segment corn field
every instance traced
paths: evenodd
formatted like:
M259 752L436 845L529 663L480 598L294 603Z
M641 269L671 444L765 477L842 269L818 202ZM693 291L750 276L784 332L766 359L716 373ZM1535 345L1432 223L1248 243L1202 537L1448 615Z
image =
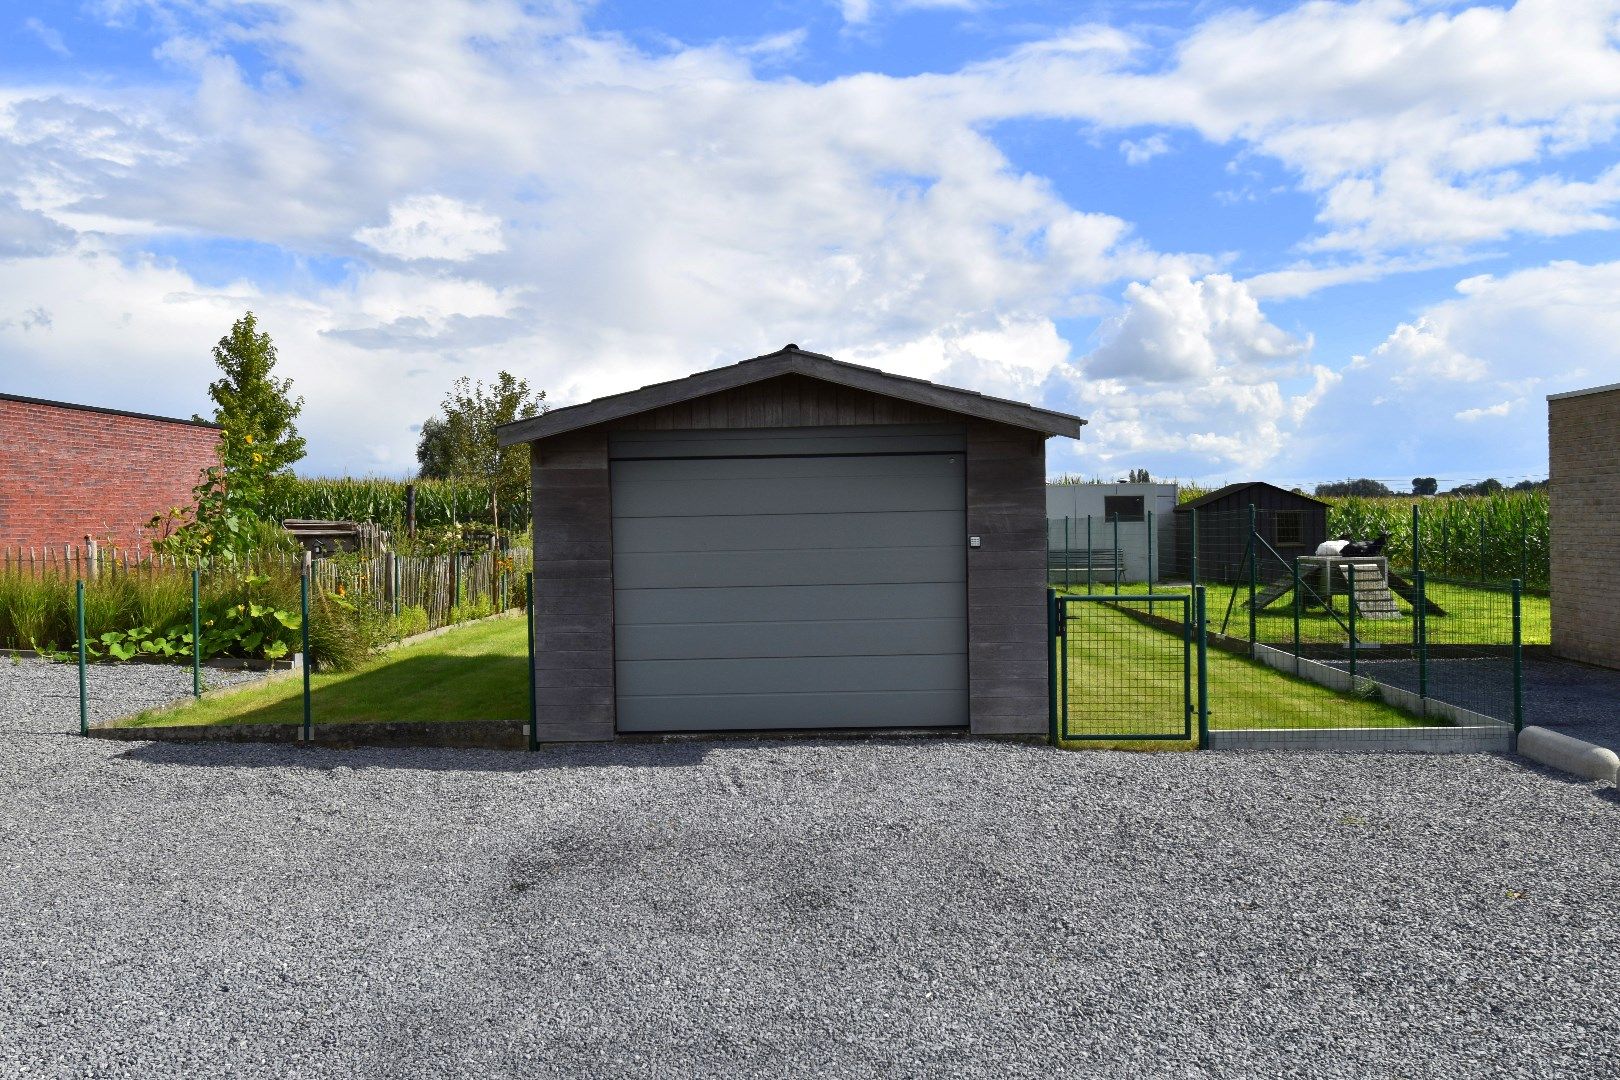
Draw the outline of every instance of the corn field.
M463 523L488 523L490 519L490 492L487 486L440 480L400 481L376 478L296 478L277 485L266 495L265 515L278 522L290 519L338 521L374 522L397 534L403 534L406 524L408 482L416 489L416 523L419 530L436 530ZM527 496L500 507L502 530L520 531L528 526L529 513Z
M1545 491L1500 492L1489 496L1447 497L1414 500L1409 497L1372 499L1355 497L1329 499L1328 532L1332 537L1348 533L1360 538L1389 532L1388 554L1396 564L1410 565L1413 552L1412 506L1418 506L1422 567L1432 575L1468 580L1497 581L1519 578L1532 588L1547 588L1550 575L1549 499Z

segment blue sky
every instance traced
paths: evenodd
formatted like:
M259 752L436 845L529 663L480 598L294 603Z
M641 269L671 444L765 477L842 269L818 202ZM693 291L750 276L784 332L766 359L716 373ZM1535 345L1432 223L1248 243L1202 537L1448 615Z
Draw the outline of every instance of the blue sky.
M1052 445L1051 471L1111 477L1135 467L1182 479L1309 483L1351 475L1459 480L1545 476L1545 394L1620 380L1620 0L1305 3L797 0L752 4L344 0L25 0L1 10L0 167L0 390L174 414L207 411L208 348L244 309L256 310L306 401L307 473L408 474L416 429L454 378L514 370L563 405L798 343L845 359L1077 412L1091 420L1081 444Z

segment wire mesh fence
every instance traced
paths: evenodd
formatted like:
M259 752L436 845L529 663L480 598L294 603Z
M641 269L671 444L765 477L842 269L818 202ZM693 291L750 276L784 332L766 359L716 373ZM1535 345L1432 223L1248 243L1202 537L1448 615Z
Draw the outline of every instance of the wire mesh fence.
M1145 613L1142 597L1189 595L1204 588L1204 621L1196 628L1208 643L1208 719L1213 745L1264 745L1262 740L1233 741L1229 733L1309 733L1312 745L1339 737L1346 745L1452 745L1456 748L1496 749L1522 725L1523 648L1548 641L1547 596L1525 590L1521 581L1428 575L1421 567L1429 536L1420 509L1413 508L1408 542L1396 550L1385 541L1332 554L1322 520L1293 509L1246 507L1221 511L1182 509L1168 525L1138 527L1134 553L1115 540L1115 522L1054 519L1048 522L1048 581L1059 595L1100 597L1118 612ZM1153 673L1152 651L1102 631L1100 616L1087 615L1098 628L1088 646L1065 640L1061 654L1068 663L1060 690L1084 679L1083 666L1141 662ZM1487 553L1480 566L1510 565L1521 553ZM1161 619L1156 625L1170 650L1182 632ZM1148 716L1159 707L1152 693L1141 694ZM1128 737L1132 724L1118 721L1119 738ZM1058 704L1059 721L1071 720Z

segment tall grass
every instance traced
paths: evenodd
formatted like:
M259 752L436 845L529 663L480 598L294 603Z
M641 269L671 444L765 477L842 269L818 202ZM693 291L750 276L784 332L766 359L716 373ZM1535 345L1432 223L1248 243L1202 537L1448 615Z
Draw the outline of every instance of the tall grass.
M406 526L406 482L377 478L297 478L276 485L276 490L268 493L266 510L275 520L300 519L375 522L396 533ZM419 529L432 530L462 523L490 522L490 496L488 487L441 480L413 480L416 490L416 521ZM502 529L525 527L530 515L526 498L501 507Z

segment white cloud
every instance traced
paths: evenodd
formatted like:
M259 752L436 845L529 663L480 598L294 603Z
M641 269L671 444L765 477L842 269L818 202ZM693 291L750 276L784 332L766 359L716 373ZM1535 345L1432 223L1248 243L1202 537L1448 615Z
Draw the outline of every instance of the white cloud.
M1133 283L1125 291L1126 312L1107 323L1104 342L1085 360L1086 373L1094 379L1118 378L1141 382L1184 382L1204 380L1221 373L1240 380L1257 381L1275 377L1280 365L1309 353L1312 340L1294 337L1269 322L1246 287L1225 274L1212 274L1194 282L1187 274L1171 273L1156 277L1149 284Z
M1516 403L1509 401L1504 401L1493 405L1462 410L1455 413L1453 418L1465 422L1474 422L1484 418L1507 416Z
M356 240L384 254L408 260L433 259L460 261L505 250L499 217L485 213L470 205L441 195L429 194L404 199L391 205L386 225L358 229L353 235Z
M1066 375L1078 409L1090 419L1088 454L1111 469L1153 464L1158 471L1200 477L1225 468L1256 470L1273 461L1305 423L1320 398L1339 380L1327 366L1307 363L1312 339L1293 336L1270 322L1244 286L1223 274L1210 274L1198 280L1171 272L1125 289L1126 310L1106 324L1103 343Z
M1167 153L1170 149L1169 139L1161 133L1151 135L1139 140L1125 140L1120 143L1120 150L1129 165L1136 166L1145 164L1156 157Z
M1398 385L1406 386L1426 382L1475 382L1488 375L1488 367L1484 362L1453 347L1439 328L1428 319L1421 318L1414 323L1403 323L1383 342L1372 351L1372 360L1390 362L1399 368L1391 376L1391 381Z

